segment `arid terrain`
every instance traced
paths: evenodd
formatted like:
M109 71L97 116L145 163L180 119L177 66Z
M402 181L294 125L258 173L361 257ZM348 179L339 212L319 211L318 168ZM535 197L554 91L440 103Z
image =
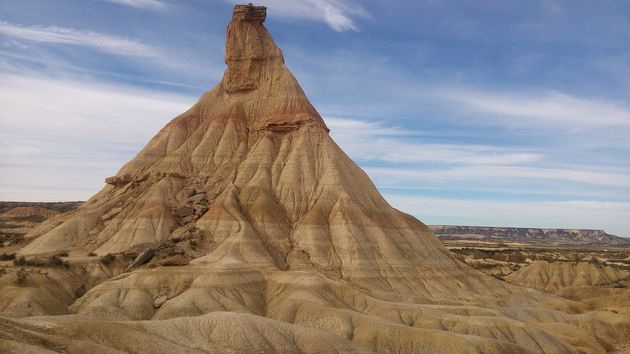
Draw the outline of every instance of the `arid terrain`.
M511 246L469 244L443 246L430 228L415 218L391 207L366 175L329 136L329 129L284 63L283 55L265 28L266 8L237 4L227 30L225 59L227 66L223 79L190 108L165 126L114 176L106 178L104 188L78 207L59 214L31 206L27 210L10 208L3 212L3 244L0 274L0 349L10 353L185 353L620 353L630 351L630 312L626 248L598 249L570 258L565 248L553 250L549 259L539 258L540 250L515 248L504 260L509 271L489 271L470 260L488 261ZM33 224L17 225L12 222L33 215Z

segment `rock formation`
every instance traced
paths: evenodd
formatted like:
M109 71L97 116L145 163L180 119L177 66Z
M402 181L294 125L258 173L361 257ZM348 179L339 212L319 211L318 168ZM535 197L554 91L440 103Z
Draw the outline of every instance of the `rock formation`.
M77 210L45 223L27 235L29 243L17 252L28 259L69 251L69 268L56 268L51 284L81 275L87 284L83 295L60 290L54 313L66 316L0 320L0 345L14 352L45 346L75 352L117 350L127 352L235 352L318 353L427 352L434 353L607 352L630 337L630 319L625 315L606 312L585 313L582 304L500 281L464 265L451 255L422 222L389 206L366 175L330 138L326 125L283 62L283 55L264 27L265 7L237 6L227 30L226 71L221 82L184 113L170 122L94 196ZM45 279L33 274L19 285L2 283L0 309L9 308L15 315L36 287L44 287ZM99 257L85 258L86 252L94 252ZM121 273L135 259L133 268Z

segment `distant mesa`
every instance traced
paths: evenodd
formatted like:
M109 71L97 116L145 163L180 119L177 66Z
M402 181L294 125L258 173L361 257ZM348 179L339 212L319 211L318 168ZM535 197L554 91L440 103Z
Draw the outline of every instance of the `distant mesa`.
M630 245L630 239L609 234L602 230L576 229L538 228L504 227L469 226L447 225L429 225L433 232L441 239L480 240L503 241L509 241L527 243L536 243L566 245Z

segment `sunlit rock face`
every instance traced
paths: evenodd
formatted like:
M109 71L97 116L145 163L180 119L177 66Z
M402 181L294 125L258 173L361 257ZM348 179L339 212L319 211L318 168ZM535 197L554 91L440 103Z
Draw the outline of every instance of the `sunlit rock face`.
M55 269L54 278L31 277L32 288L2 280L0 310L18 317L40 289L53 288L54 310L39 304L37 315L55 314L61 317L0 321L0 339L9 349L36 346L35 335L71 352L102 349L138 352L274 352L281 353L388 352L431 353L605 352L630 335L630 321L621 314L598 312L583 315L584 305L535 290L511 285L473 270L455 259L422 222L389 206L363 171L330 138L327 127L285 65L282 54L263 25L266 8L237 5L227 30L226 71L221 82L202 96L195 105L169 123L93 197L77 210L51 219L27 235L29 243L17 252L29 258L69 251L70 266ZM71 260L89 252L114 255L109 261ZM73 291L80 284L64 287L79 275L88 284L84 292Z

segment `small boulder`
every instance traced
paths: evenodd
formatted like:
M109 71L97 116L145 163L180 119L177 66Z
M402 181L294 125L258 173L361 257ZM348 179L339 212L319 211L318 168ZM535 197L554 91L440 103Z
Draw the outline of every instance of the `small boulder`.
M178 254L164 259L159 262L160 265L165 266L183 266L189 264L189 259L185 256L181 254Z
M200 215L204 214L208 209L208 207L198 204L200 205L194 205L193 207L195 211L195 214Z
M122 176L116 176L108 177L105 179L105 183L108 184L116 186L121 186L126 184L130 182L132 178L128 175L124 175Z
M191 203L195 204L199 203L203 200L205 199L205 193L198 193L188 198L188 201Z
M186 217L194 214L195 211L194 208L193 208L189 206L183 206L185 207L181 207L175 210L175 216L182 217Z
M173 231L173 233L169 236L169 240L170 240L174 242L179 242L186 239L190 237L190 232L189 228L185 227L181 227Z
M125 272L144 264L151 260L155 254L155 249L153 248L149 248L136 257L137 258L126 267Z

